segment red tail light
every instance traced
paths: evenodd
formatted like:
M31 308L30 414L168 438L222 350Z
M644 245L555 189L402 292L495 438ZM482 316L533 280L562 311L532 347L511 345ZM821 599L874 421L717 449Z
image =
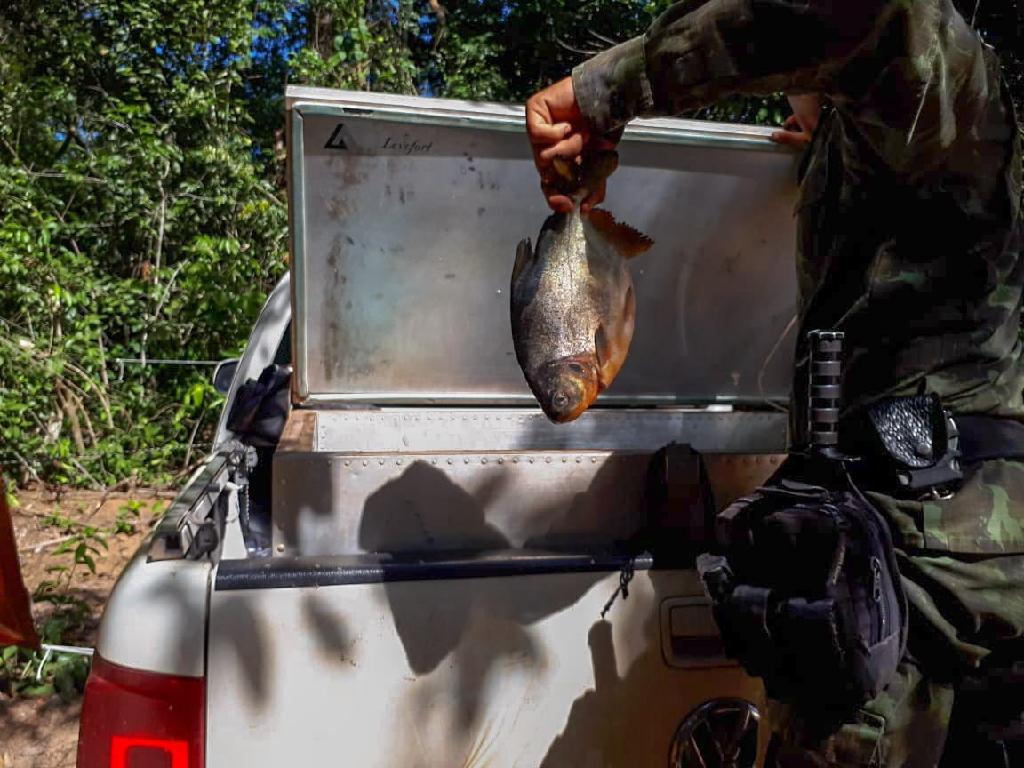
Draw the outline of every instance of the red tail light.
M96 655L93 660L91 673L86 685L79 735L77 768L203 768L204 736L204 682L203 678L181 677L134 670L111 664Z

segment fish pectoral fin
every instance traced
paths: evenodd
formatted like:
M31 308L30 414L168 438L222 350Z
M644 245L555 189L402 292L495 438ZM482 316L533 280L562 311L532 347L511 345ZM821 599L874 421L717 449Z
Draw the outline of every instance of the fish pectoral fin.
M522 271L533 258L532 244L530 238L525 238L518 244L516 254L512 275L513 284L517 279Z
M588 220L597 231L606 239L627 259L633 258L649 250L654 244L653 240L629 225L616 221L609 211L595 208L586 215Z
M610 335L602 323L595 332L595 354L597 365L598 392L602 392L608 388L615 378L621 366L623 358L618 352L614 339Z
M595 350L597 361L599 374L603 371L609 362L611 362L614 352L611 342L603 324L599 324L594 335ZM602 386L606 386L606 383L602 381ZM603 378L600 374L598 378Z
M631 283L628 288L623 304L623 316L624 322L628 327L628 334L631 339L635 320L636 304L633 286Z

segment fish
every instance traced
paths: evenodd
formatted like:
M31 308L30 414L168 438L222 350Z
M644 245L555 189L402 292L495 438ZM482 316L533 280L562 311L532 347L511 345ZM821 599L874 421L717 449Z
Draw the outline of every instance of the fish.
M654 241L628 225L617 221L609 211L597 207L583 213L580 206L582 199L617 168L618 156L613 152L601 152L572 169L561 162L556 166L573 204L572 211L555 213L546 218L534 248L529 237L518 244L511 280L510 303L512 333L516 359L533 394L546 416L554 423L567 423L579 417L612 383L626 359L635 327L635 291L627 261L649 250Z

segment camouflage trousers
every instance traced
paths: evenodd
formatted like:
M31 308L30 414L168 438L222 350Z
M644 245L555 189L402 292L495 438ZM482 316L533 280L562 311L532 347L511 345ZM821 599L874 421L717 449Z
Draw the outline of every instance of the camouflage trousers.
M951 498L911 501L869 492L890 523L910 608L908 655L888 688L842 724L825 728L781 703L770 701L767 714L773 733L767 765L771 768L928 768L967 765L978 768L1019 764L979 736L976 704L989 702L992 697L972 699L961 691L963 677L980 674L993 663L1003 667L1024 658L1024 462L995 460L968 469L963 484ZM1017 714L1024 708L1024 688L1011 693Z
M822 734L819 725L801 716L784 703L769 701L767 717L773 732L765 768L935 768L942 755L954 700L954 688L927 680L915 664L905 662L900 666L896 677L882 694L871 701L837 728Z

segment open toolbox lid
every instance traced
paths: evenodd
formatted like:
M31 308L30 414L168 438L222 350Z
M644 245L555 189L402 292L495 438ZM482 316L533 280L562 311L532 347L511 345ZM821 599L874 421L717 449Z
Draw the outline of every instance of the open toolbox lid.
M286 94L292 251L295 394L299 402L422 404L534 404L514 356L509 316L509 283L517 242L527 236L535 239L547 213L524 133L522 108L513 106L289 86ZM637 324L630 354L615 383L597 402L620 405L746 403L786 400L790 386L795 306L794 239L795 159L768 140L769 129L670 119L651 119L631 123L620 146L620 168L610 181L604 208L655 239L655 248L631 262L637 295Z

